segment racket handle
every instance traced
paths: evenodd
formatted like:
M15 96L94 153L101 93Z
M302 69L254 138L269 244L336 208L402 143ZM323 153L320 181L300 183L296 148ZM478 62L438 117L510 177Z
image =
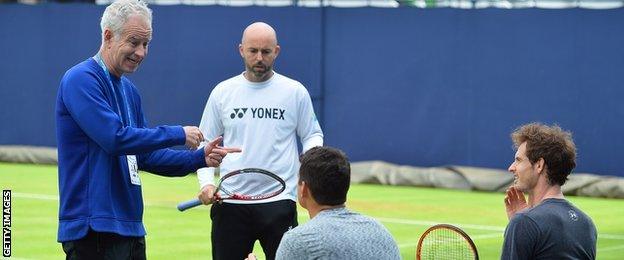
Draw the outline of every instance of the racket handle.
M180 211L184 211L191 208L201 205L202 205L202 202L198 199L195 199L187 201L178 204L177 209Z

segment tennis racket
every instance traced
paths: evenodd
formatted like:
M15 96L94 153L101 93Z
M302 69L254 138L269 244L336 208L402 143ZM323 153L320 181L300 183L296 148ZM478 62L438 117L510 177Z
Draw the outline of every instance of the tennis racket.
M247 200L245 201L262 200L276 196L285 190L285 181L275 174L267 170L256 168L245 168L228 173L221 178L214 194L216 201L231 200ZM177 208L180 212L203 204L199 199L195 199L180 203Z
M452 260L472 259L477 260L479 259L476 247L471 238L461 229L455 226L447 224L438 224L427 229L421 237L418 243L416 257L417 260L426 260L430 259L443 260L445 259Z

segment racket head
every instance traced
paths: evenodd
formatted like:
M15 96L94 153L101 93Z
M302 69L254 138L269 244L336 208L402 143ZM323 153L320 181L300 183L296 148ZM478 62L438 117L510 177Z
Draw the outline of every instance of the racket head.
M277 196L285 190L286 184L284 180L277 175L267 170L256 168L243 168L245 169L236 170L228 173L222 177L215 192L215 196L219 201L224 200L244 200L249 201L262 200Z
M439 224L433 226L426 230L420 238L418 243L416 255L416 260L441 259L472 259L477 260L479 259L477 250L475 245L471 238L461 229L455 226L448 224Z

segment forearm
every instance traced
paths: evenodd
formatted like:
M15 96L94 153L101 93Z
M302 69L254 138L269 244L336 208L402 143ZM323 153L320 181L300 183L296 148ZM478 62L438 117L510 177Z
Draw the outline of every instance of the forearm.
M202 188L207 185L214 185L214 179L215 177L214 172L215 168L210 168L206 167L197 170L197 175L199 183L199 187Z
M140 161L139 166L140 169L159 175L172 177L181 176L185 176L192 172L194 172L198 169L206 166L204 150L200 149L195 151L166 149L161 149L150 153L139 156Z

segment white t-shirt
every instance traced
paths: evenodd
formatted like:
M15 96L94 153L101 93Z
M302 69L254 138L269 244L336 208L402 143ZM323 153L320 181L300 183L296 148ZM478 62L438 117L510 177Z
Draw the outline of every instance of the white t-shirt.
M246 168L259 168L268 170L280 176L286 183L286 190L278 196L261 201L226 201L226 202L246 204L251 203L261 203L288 199L296 201L296 188L300 163L296 137L300 137L304 152L313 147L323 145L323 134L315 115L309 93L301 83L274 72L272 77L264 82L250 82L241 74L222 82L215 87L208 100L199 126L205 138L209 141L223 134L225 147L242 147L242 153L236 153L228 154L221 163L220 172L222 176L231 171ZM210 184L214 184L214 168L202 168L197 171L200 187ZM255 189L249 184L248 189ZM243 194L248 193L244 191L238 191Z

